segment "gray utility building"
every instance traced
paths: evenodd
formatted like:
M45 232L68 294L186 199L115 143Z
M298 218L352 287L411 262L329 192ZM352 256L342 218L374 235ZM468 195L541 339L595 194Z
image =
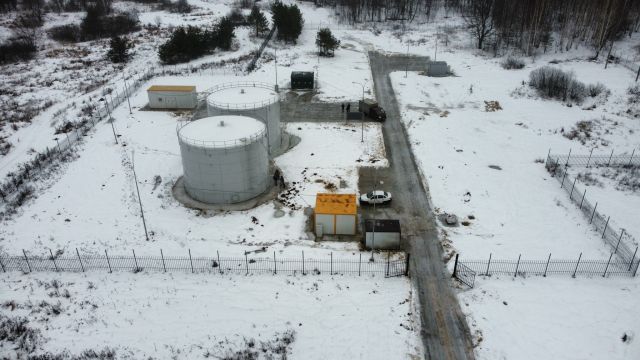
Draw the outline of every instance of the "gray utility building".
M314 89L314 72L302 71L293 71L291 74L291 89Z
M266 134L266 126L258 120L244 116L216 116L178 123L177 131L184 173L183 182L186 193L194 199L208 204L225 204L236 203L251 199L265 192L271 183L269 172L268 144Z
M209 116L226 115L238 115L247 116L256 119L265 124L266 128L266 134L269 146L268 147L269 154L273 156L280 153L281 141L280 108L279 95L274 85L260 82L236 82L234 83L227 83L218 85L208 90L209 94L207 98L207 107Z
M400 248L401 231L400 226L400 220L378 219L380 220L366 219L364 225L365 243L365 247L369 248L382 249L391 250ZM375 223L375 229L374 226L374 221Z
M428 64L427 70L427 74L428 76L437 77L442 77L447 76L451 73L450 72L448 64L444 61L430 61Z
M195 86L163 85L153 85L147 89L149 104L149 108L154 109L194 109L197 105L197 94Z

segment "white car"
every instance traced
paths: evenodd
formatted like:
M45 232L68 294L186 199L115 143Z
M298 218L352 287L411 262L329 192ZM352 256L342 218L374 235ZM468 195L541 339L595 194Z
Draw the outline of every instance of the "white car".
M360 195L360 202L363 204L382 204L390 202L392 199L391 193L379 190Z

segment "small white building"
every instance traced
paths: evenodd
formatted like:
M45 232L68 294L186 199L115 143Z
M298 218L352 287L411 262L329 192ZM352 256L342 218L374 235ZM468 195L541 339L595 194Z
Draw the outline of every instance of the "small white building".
M394 250L400 248L401 231L400 226L400 220L378 219L380 220L367 219L364 224L365 242L365 247L371 249L372 245L376 249Z
M195 86L165 85L153 85L147 89L150 109L193 109L197 107L197 94Z
M314 218L316 235L321 238L324 234L335 235L356 235L357 207L356 194L334 194L318 193L316 199L315 215Z

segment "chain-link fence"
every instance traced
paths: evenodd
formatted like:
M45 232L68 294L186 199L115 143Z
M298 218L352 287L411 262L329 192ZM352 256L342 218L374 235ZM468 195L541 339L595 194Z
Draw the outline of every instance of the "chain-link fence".
M601 238L610 248L613 254L617 256L622 262L630 262L635 258L638 248L637 244L634 238L623 230L618 229L612 224L610 216L606 216L598 211L598 203L591 203L587 196L586 189L581 189L577 182L577 178L569 175L568 168L572 166L580 167L595 166L626 166L635 162L634 157L634 152L630 155L622 155L615 158L611 155L607 158L579 155L561 155L549 154L546 161L546 167L551 174L557 179L561 187L568 193L570 198L579 208L591 225L595 227Z
M304 251L296 256L273 253L246 253L242 256L222 256L218 253L211 257L192 256L190 250L187 256L167 256L161 251L159 256L137 255L134 250L131 255L109 255L106 250L103 255L82 255L77 249L75 255L55 256L32 256L23 251L23 256L0 256L0 267L3 272L11 271L32 272L82 272L96 270L112 272L117 271L155 271L166 272L175 271L206 272L224 274L265 274L342 275L360 276L367 275L382 275L386 277L408 276L408 254L403 257L391 257L391 253L372 257L368 254L359 253L351 256L328 254L322 256L315 254L311 257L305 257Z

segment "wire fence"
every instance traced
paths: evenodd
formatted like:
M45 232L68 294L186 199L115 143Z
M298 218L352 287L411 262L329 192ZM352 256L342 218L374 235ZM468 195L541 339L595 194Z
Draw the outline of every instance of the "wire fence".
M391 253L371 259L367 253L363 259L362 252L355 256L347 257L343 255L337 257L330 253L320 258L317 254L308 259L302 251L298 257L279 255L246 253L242 256L232 257L222 256L218 253L212 257L192 256L190 250L187 256L165 256L161 250L160 256L136 255L134 250L131 255L109 255L106 250L104 255L83 255L76 249L76 255L56 256L29 256L24 250L22 256L0 256L0 266L3 272L20 271L25 273L38 272L83 272L96 270L112 272L117 271L157 271L161 272L182 271L188 272L249 275L253 274L318 275L349 275L353 276L374 275L383 275L387 277L408 276L409 254L402 258L391 258Z
M604 278L615 277L636 277L640 263L640 259L635 257L629 261L613 260L613 252L607 260L596 260L582 259L582 252L576 260L552 259L551 253L546 260L530 260L522 259L520 255L517 260L493 259L490 253L488 260L459 260L457 255L452 276L470 288L474 287L476 276L490 277L494 275L504 275L518 277L540 276L544 277L557 275L575 277L580 276L591 277L600 276Z
M614 150L606 154L593 154L593 148L589 155L579 155L571 154L571 150L568 154L553 154L549 153L547 159L547 165L551 164L560 165L567 167L612 167L621 167L628 168L640 166L640 154L635 156L635 148L631 154L622 154L614 155Z
M604 163L601 158L597 164L593 159L593 156L572 155L548 155L545 165L547 169L560 183L561 188L569 194L569 198L577 205L585 217L589 220L589 224L593 225L603 241L609 246L613 254L617 256L622 262L628 262L632 260L637 252L638 248L636 240L623 229L617 229L611 220L611 217L603 214L597 210L598 206L597 202L593 203L588 199L586 189L581 189L577 182L577 177L573 177L567 172L570 166L582 167L593 166L627 166L622 163L630 164L634 162L633 153L628 156L618 156L616 160L611 154Z

